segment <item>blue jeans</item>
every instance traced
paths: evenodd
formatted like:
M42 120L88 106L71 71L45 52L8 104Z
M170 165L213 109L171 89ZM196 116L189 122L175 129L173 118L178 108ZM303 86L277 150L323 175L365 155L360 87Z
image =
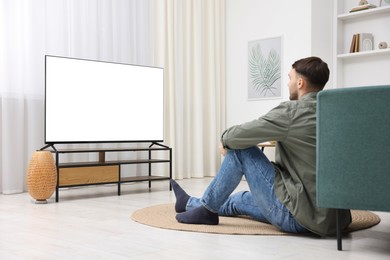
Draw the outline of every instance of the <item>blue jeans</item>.
M229 150L224 159L217 175L212 181L201 198L191 197L188 201L186 207L187 211L202 205L212 212L217 213L221 216L235 216L244 215L249 216L256 220L274 225L284 232L298 233L309 232L297 222L289 211L277 198L274 191L274 185L275 169L273 165L258 147L251 147L251 148L239 150ZM241 181L243 176L246 178L250 191L239 192L232 195L232 193Z

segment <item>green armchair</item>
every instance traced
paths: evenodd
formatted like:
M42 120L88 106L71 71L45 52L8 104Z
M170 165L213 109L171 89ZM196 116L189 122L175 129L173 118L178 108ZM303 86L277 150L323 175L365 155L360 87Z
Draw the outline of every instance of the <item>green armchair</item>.
M325 90L320 92L317 97L317 206L324 208L333 208L339 211L345 209L354 209L380 211L390 211L390 85L388 86L374 86ZM342 251L342 230L337 227L337 249Z

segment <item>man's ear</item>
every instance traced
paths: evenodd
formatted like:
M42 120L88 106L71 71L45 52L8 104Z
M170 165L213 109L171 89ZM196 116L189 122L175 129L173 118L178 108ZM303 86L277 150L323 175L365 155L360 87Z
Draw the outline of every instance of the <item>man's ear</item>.
M297 84L298 88L302 88L305 83L304 79L301 77L299 77L297 81Z

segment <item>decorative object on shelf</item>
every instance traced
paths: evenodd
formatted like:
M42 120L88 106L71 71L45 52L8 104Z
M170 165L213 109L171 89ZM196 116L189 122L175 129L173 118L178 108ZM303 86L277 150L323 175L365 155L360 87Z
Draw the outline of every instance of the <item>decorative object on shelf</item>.
M367 0L360 0L359 5L365 5L369 4Z
M373 50L373 34L369 33L361 33L360 36L360 51L366 51Z
M32 156L27 171L26 180L27 190L32 198L34 198L37 204L47 204L47 199L51 197L55 190L57 181L57 172L56 165L51 152L47 151L35 151Z
M350 12L354 12L366 10L374 8L378 7L377 6L373 4L371 4L366 1L360 1L360 3L359 2L359 6L355 7L350 10ZM364 4L360 4L361 3L362 3Z
M350 47L350 53L358 52L363 51L368 51L373 50L373 34L369 33L359 33L353 35Z
M381 0L380 4L381 8L383 6L390 6L390 0Z
M379 49L386 49L388 46L386 42L380 42L378 46Z

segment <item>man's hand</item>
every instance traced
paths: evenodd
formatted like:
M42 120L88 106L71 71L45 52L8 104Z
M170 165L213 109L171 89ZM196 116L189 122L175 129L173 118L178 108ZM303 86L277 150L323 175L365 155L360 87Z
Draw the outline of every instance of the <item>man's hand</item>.
M227 151L228 150L224 148L222 143L220 143L219 150L221 155L224 156L226 155Z

